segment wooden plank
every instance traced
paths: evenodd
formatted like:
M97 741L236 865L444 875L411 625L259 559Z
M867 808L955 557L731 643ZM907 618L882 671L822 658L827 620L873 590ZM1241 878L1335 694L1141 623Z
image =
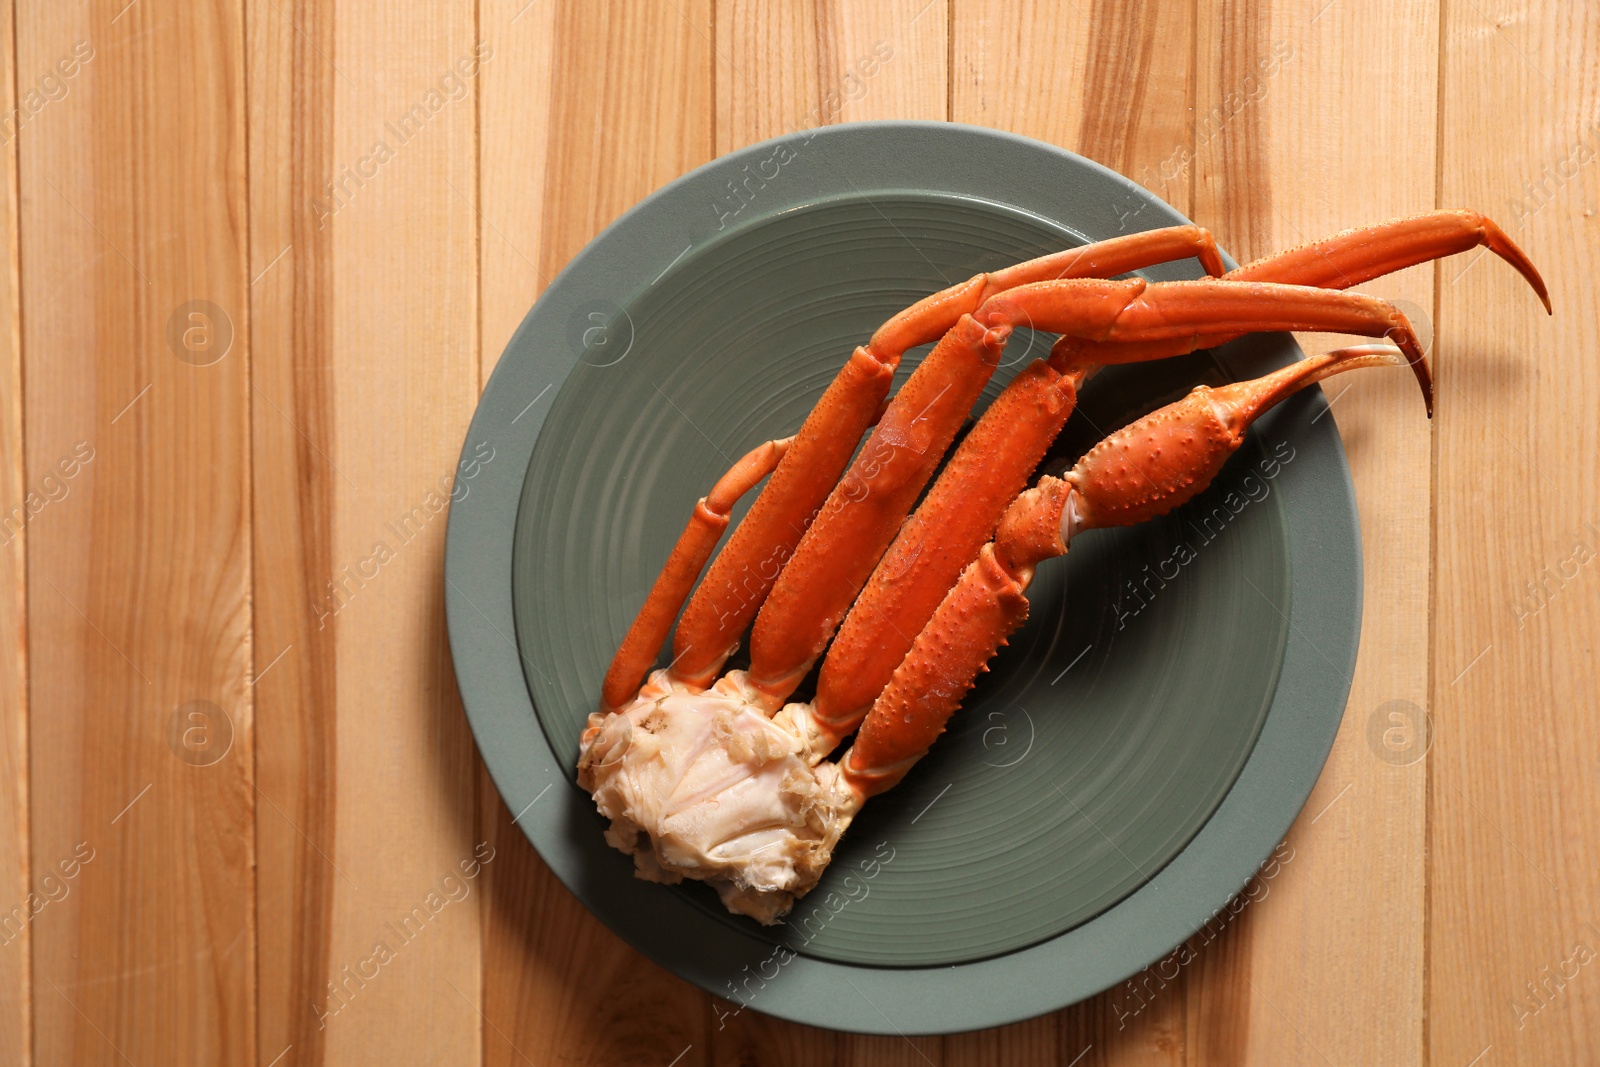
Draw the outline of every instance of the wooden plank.
M1009 130L1079 152L1146 185L1180 211L1188 211L1192 138L1191 116L1194 12L1186 5L1108 0L1060 5L1043 0L956 0L953 9L952 120Z
M1597 65L1600 23L1591 5L1448 4L1444 18L1440 202L1490 208L1537 263L1551 287L1555 316L1548 319L1515 277L1490 259L1445 269L1439 284L1440 397L1436 452L1434 694L1437 735L1431 796L1428 1054L1431 1063L1534 1064L1593 1062L1600 1053L1600 873L1593 859L1600 823L1593 754L1600 750L1594 695L1600 686L1592 645L1600 620L1600 586L1593 561L1600 545L1596 421L1600 376L1594 361L1595 311L1592 279L1600 258L1593 215L1600 195ZM1515 513L1511 522L1484 518L1484 503L1504 501Z
M334 451L332 228L311 205L323 198L335 163L332 147L334 96L338 78L328 60L333 50L333 2L256 0L247 9L251 251L249 274L254 515L254 697L258 714L256 761L257 909L259 954L256 1063L324 1064L326 1026L318 1018L332 973L332 907L338 874L329 859L336 832L337 621L320 619L310 606L324 602L336 568L333 521L342 482L329 457Z
M481 246L483 371L485 379L509 337L545 283L605 225L654 189L711 158L711 10L709 0L642 6L574 0L486 0L481 7L482 34L497 50L481 77L482 177L476 222ZM549 872L518 829L486 774L481 775L482 834L498 855L487 870L483 965L484 1061L489 1064L672 1062L685 1067L707 1062L708 996L645 960L592 917Z
M815 100L821 122L852 122L878 119L941 120L949 119L949 8L945 0L832 0L815 6L815 43L819 93ZM880 63L876 73L866 77L867 57L888 55L891 48L893 57ZM853 87L857 80L865 85L859 93ZM739 82L748 89L752 82L742 77Z
M35 884L44 888L47 872L66 890L33 920L34 1039L39 1062L84 1064L244 1062L254 1055L254 972L248 408L242 11L235 1L148 0L130 7L73 0L19 11L16 71L22 91L50 101L31 113L20 133L21 251L27 454L38 472L57 465L70 490L35 516L29 527L32 778L44 802L31 808ZM63 90L43 82L55 67Z
M952 120L1002 128L1068 148L1142 181L1179 210L1190 210L1194 13L1188 5L1102 2L1063 6L1020 0L958 0L953 11ZM947 1063L994 1063L995 1047L1054 1049L1057 1061L1082 1064L1171 1064L1184 1062L1184 995L1179 987L1145 999L1121 987L1054 1015L1027 1021L986 1036L964 1035L946 1040Z
M27 738L28 702L26 528L29 504L25 471L18 244L17 130L0 127L0 187L3 191L0 222L0 391L0 507L6 510L0 517L0 639L5 647L0 659L0 1067L24 1067L32 1062L30 944L29 920L32 914L28 824L29 796ZM0 3L0 53L14 72L17 59L12 2ZM0 85L0 114L11 115L16 111L14 78ZM40 506L49 496L42 492L34 498Z
M825 111L821 84L825 76L836 84L839 72L834 70L825 75L819 68L819 15L816 3L763 4L733 0L718 0L715 6L716 33L714 126L717 155L794 130L824 124L833 111L843 110L843 93ZM786 62L770 62L781 55Z
M711 1063L721 1067L750 1064L824 1063L833 1064L840 1063L847 1047L864 1043L866 1039L827 1029L792 1023L762 1014L753 1009L743 1010L737 1001L720 998L712 998L712 1013L715 1021L709 1036L712 1050ZM933 1062L938 1062L935 1050Z
M775 6L739 0L719 0L716 7L716 142L719 155L768 138L821 125L886 118L943 119L947 117L948 10L942 0L897 0L893 3L802 2ZM714 1064L829 1062L871 1064L942 1062L940 1040L864 1037L787 1023L717 998L712 1004L718 1024L710 1035Z
M332 69L326 169L303 157L300 172L323 182L307 202L288 204L331 233L326 251L311 241L309 271L327 268L326 286L313 274L309 299L327 303L325 334L306 338L308 409L327 406L319 483L331 490L331 526L316 517L301 535L330 544L305 609L314 625L331 630L335 676L319 696L332 702L311 712L334 721L304 728L330 768L336 824L331 838L314 842L335 877L331 881L323 987L313 1003L324 1061L477 1064L481 1058L480 881L493 853L477 836L476 760L450 667L442 610L444 511L455 484L462 435L476 398L478 314L474 192L477 180L475 84L494 56L479 40L472 0L417 7L342 2L312 25L324 40L295 25L295 34ZM295 395L257 396L258 401L289 422ZM284 9L261 11L261 19L293 19Z
M1234 924L1232 943L1203 955L1188 994L1189 1055L1197 1062L1419 1062L1422 1058L1426 746L1407 743L1405 724L1427 706L1429 549L1428 513L1431 433L1408 375L1367 374L1336 384L1329 392L1349 459L1361 518L1365 601L1360 652L1343 725L1317 788L1289 835L1283 867ZM1370 0L1277 0L1200 8L1194 215L1242 260L1342 229L1434 207L1437 6L1427 1L1398 6ZM1434 267L1424 266L1363 285L1362 290L1405 301L1422 327L1429 316ZM1312 335L1300 339L1308 351L1326 350L1342 340Z
M716 7L716 141L719 155L758 141L818 125L889 118L938 120L947 118L948 10L943 0L901 0L875 4L810 0L774 6L743 0L718 0Z
M1058 1013L1008 1026L948 1035L943 1038L944 1064L961 1064L965 1067L1004 1067L1009 1064L1071 1062L1070 1056L1062 1057L1059 1050L1064 1047ZM1086 1054L1078 1063L1089 1062Z
M553 107L560 97L553 90L558 4L503 1L483 5L480 31L496 50L496 61L480 77L480 177L478 197L482 334L481 383L487 381L507 342L552 275L540 261L546 214L560 215L561 204L547 205L548 158L553 138Z

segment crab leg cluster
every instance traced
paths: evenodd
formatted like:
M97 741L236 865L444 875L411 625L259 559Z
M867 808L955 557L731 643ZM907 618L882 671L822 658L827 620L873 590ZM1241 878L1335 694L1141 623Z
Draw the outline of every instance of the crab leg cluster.
M1225 272L1213 237L1199 226L1181 226L1139 233L1030 260L998 272L982 274L921 300L884 323L865 346L858 347L814 407L772 473L770 481L720 553L678 624L674 645L674 676L704 688L716 678L823 502L835 488L863 433L880 417L896 366L906 350L941 339L962 317L979 309L990 297L1014 287L1043 280L1114 276L1150 265L1194 256L1213 277ZM602 709L613 710L631 701L658 653L664 632L652 642L630 632L608 675L602 695ZM656 619L676 616L690 585L657 582L640 613L654 635Z
M1039 563L1065 553L1074 534L1089 529L1133 525L1164 514L1204 491L1244 440L1245 429L1261 414L1294 392L1332 375L1357 368L1405 363L1400 349L1371 344L1311 357L1261 378L1218 388L1198 386L1186 398L1160 409L1102 440L1062 478L1044 477L1007 507L993 540L984 545L941 601L871 708L855 740L839 762L846 780L865 797L892 787L926 751L997 650L1028 615L1025 592Z
M716 886L730 909L773 922L821 876L835 842L866 798L894 784L928 748L986 663L1026 615L1025 590L1039 561L1064 552L1074 530L1139 522L1177 506L1208 485L1257 415L1289 394L1336 372L1382 364L1409 363L1431 412L1431 378L1406 317L1383 300L1338 290L1396 269L1481 245L1513 264L1550 306L1539 274L1497 226L1471 212L1436 212L1331 237L1224 274L1215 243L1197 226L1157 230L1049 256L950 287L894 317L852 356L794 438L764 444L742 459L701 502L613 662L580 747L579 779L613 823L607 837L650 879L700 878ZM1196 392L1106 438L1066 476L1021 491L1075 406L1078 388L1097 367L1187 353L1249 332L1281 330L1351 333L1393 342L1320 355L1254 382ZM993 371L1010 334L1019 325L1062 335L1049 357L1019 372L973 428L915 514L907 518ZM1198 258L1212 278L1166 284L1106 277L1188 255ZM689 598L738 498L770 474L766 486ZM906 349L938 341L896 396L884 403L894 368ZM670 666L642 683L686 597ZM814 702L784 704L826 649ZM748 626L752 666L716 678ZM851 733L857 740L836 764L826 758Z

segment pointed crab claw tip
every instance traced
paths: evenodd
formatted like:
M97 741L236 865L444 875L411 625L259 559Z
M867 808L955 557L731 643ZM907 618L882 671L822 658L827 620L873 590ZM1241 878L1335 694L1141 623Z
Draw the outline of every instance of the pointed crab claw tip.
M1511 265L1519 272L1534 291L1549 315L1553 315L1553 308L1548 289L1540 273L1524 252L1499 226L1484 217L1483 221L1485 236L1483 242L1488 248Z
M1482 230L1482 243L1516 269L1535 292L1549 315L1553 315L1553 305L1547 287L1540 273L1526 254L1501 227L1489 219L1480 215L1476 217Z
M1401 351L1412 368L1423 394L1428 418L1432 419L1434 406L1433 385L1431 371L1428 365L1425 352L1411 325L1402 312L1395 308L1392 312L1392 327L1388 332L1388 340ZM1370 366L1371 362L1357 361L1356 366ZM1365 346L1354 346L1358 349Z

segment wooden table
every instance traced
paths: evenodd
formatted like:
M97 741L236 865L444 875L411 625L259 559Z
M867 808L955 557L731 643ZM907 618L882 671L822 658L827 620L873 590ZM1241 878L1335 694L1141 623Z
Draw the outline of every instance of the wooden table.
M1593 274L1600 256L1600 15L1592 4L1500 0L1152 2L589 0L0 0L5 79L0 506L0 621L10 653L0 663L0 1063L9 1064L872 1064L1592 1064L1600 1054L1600 756L1594 639L1600 623L1600 368ZM477 394L513 329L548 279L607 222L667 180L738 146L816 123L894 117L945 119L1013 130L1084 153L1149 185L1244 259L1344 227L1444 205L1495 215L1546 272L1557 313L1548 319L1512 271L1479 252L1371 283L1432 330L1440 398L1429 424L1406 374L1346 378L1334 392L1361 506L1368 608L1345 728L1266 894L1152 995L1118 993L1002 1030L919 1040L854 1037L739 1013L647 962L587 915L534 856L483 773L461 712L443 631L440 509Z

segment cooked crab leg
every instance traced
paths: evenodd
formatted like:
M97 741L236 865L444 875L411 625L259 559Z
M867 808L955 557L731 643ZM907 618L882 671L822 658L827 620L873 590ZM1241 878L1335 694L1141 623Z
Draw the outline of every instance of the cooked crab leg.
M602 711L611 712L634 698L646 673L653 664L678 611L727 526L733 505L776 467L792 442L793 437L765 442L742 457L696 505L692 515L614 657L602 686Z
M920 506L902 526L846 616L823 661L811 713L819 749L829 751L855 731L946 594L979 550L993 535L1001 516L1024 487L1076 406L1078 391L1095 366L1082 361L1075 364L1054 355L1024 368L997 397L962 442Z
M1074 409L1079 387L1098 365L1177 354L1232 339L1227 335L1194 344L1192 340L1095 343L1066 336L1055 346L1048 361L1039 361L1019 373L972 428L918 509L902 527L843 622L824 659L812 712L821 749L830 749L855 730L911 646L913 640L981 545L992 536L1007 506L1021 490ZM1491 220L1468 211L1440 211L1342 232L1292 251L1258 260L1229 274L1227 278L1345 288L1391 271L1482 244L1514 265L1549 306L1541 277L1524 255Z
M858 347L802 425L768 483L732 535L684 611L674 638L674 676L701 688L710 684L766 597L777 574L839 478L887 395L895 367L906 350L939 339L961 319L995 294L1015 286L1047 279L1113 276L1158 263L1195 256L1210 275L1220 275L1224 269L1213 238L1201 227L1185 225L1138 233L1048 255L992 273L981 274L920 301L888 320L864 347ZM656 653L641 660L638 645L627 668L617 668L619 678L636 674L635 688Z
M1312 357L1258 379L1216 388L1198 386L1185 398L1127 426L1099 443L1063 478L1045 477L1007 509L994 541L985 545L943 601L870 711L839 765L853 792L864 798L891 788L928 749L991 658L1028 615L1025 593L1039 562L1065 553L1074 534L1087 529L1132 525L1162 515L1204 491L1242 441L1246 430L1261 413L1308 385L1349 369L1405 363L1400 351L1385 345L1366 345Z
M996 295L961 320L932 351L893 400L860 455L832 493L775 584L753 627L749 681L775 709L792 691L826 645L897 531L998 361L999 349L1017 324L1092 340L1189 339L1215 332L1311 330L1395 337L1427 393L1430 384L1420 348L1404 315L1385 302L1365 295L1269 283L1228 282L1217 279L1160 283L1085 280L1033 282Z
M1445 209L1394 220L1371 227L1350 230L1254 261L1225 275L1226 279L1288 282L1330 288L1347 288L1407 267L1481 246L1508 262L1524 277L1549 313L1553 310L1545 283L1527 256L1494 221L1476 212ZM1069 342L1066 350L1104 364L1140 361L1186 351L1170 341L1140 342L1097 347L1091 357L1083 342ZM1213 347L1235 339L1239 334L1219 334L1204 338L1195 347Z
M1498 225L1485 216L1472 211L1443 209L1405 217L1368 227L1354 228L1254 261L1226 275L1228 279L1289 281L1326 288L1346 288L1415 265L1483 246L1513 266L1527 280L1549 312L1552 306L1544 283L1531 261Z

